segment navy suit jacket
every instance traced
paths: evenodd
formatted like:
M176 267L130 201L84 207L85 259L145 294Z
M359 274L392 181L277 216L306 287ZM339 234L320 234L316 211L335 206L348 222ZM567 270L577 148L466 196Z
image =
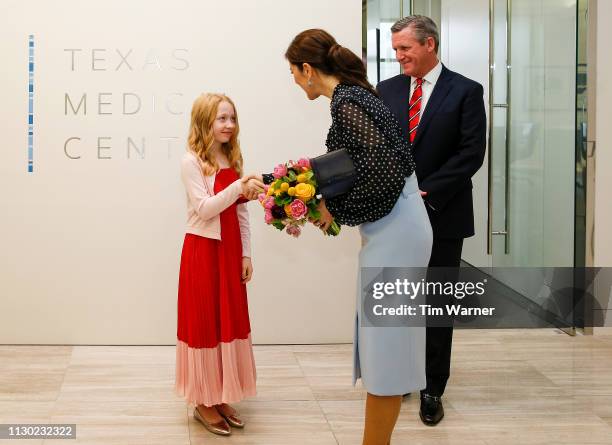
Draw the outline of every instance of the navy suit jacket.
M425 199L435 238L452 239L466 238L474 235L474 222L471 178L483 164L486 147L486 117L482 85L444 67L422 114L414 143L412 147L420 189L428 193ZM377 86L380 97L398 119L406 138L408 138L408 114L411 77L402 74L381 82Z

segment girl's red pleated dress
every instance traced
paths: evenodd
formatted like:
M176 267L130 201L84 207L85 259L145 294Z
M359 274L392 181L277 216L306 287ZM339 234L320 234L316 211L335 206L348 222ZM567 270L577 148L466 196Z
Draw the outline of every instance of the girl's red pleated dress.
M236 207L243 200L239 200L220 213L221 241L188 233L185 237L181 258L179 281L176 365L176 391L191 403L211 406L223 403L235 403L256 393L256 373L251 340L246 287L242 282L242 247L240 230ZM237 179L237 172L229 167L218 171L213 188L215 195Z

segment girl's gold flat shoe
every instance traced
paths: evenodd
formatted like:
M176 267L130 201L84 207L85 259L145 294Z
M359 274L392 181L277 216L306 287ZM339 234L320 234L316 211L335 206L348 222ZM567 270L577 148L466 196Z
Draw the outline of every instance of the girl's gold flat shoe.
M218 422L212 423L209 422L201 416L197 408L195 408L193 416L197 420L204 425L206 429L215 434L225 436L229 436L231 433L231 429L226 420L222 420Z
M221 416L233 427L240 428L244 428L245 424L246 423L242 420L235 414L227 416L220 412Z

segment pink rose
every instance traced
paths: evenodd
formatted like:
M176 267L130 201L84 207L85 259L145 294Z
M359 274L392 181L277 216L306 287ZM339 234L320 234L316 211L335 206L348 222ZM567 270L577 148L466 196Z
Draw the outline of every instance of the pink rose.
M297 165L303 168L309 169L310 167L310 163L309 159L305 158L300 158L297 164Z
M270 196L265 200L263 204L265 208L266 209L271 211L271 209L275 206L275 202L274 198Z
M287 168L284 164L280 164L274 168L273 176L278 179L286 175L287 173Z
M274 219L270 210L266 209L265 212L265 220L266 224L270 224Z
M296 238L300 236L301 232L301 228L298 226L292 225L288 225L286 229L286 232L290 235L296 237Z
M291 204L290 203L291 213L294 219L301 219L306 215L308 211L307 207L302 200L298 199L295 199Z

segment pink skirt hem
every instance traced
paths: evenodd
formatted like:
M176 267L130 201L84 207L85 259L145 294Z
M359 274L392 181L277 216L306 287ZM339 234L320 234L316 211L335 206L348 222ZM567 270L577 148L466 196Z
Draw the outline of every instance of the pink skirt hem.
M236 403L247 397L256 396L256 372L250 335L245 339L236 339L228 343L219 343L217 347L211 348L191 348L184 342L177 339L176 360L176 377L175 388L178 394L183 397L190 403L198 405L212 406L223 403Z

